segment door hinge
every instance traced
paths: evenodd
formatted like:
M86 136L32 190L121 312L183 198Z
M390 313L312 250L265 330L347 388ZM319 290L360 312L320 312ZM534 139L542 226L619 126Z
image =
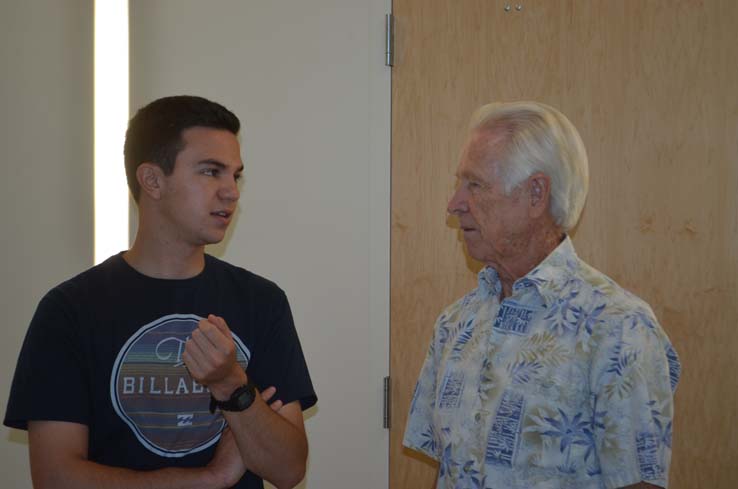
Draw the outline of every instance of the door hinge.
M386 44L385 61L385 65L391 67L394 65L394 18L392 14L385 14L385 40Z
M383 379L384 402L383 413L383 428L387 429L391 429L391 418L390 389L390 377L388 376Z

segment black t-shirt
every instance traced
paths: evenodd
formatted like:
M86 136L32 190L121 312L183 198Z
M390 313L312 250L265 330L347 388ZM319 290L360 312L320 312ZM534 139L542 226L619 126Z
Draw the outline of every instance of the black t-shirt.
M139 470L206 465L211 459L225 423L220 412L209 413L209 392L191 379L181 359L184 343L200 319L212 314L223 317L234 335L239 363L246 368L249 379L261 388L276 386L278 396L285 404L297 400L305 410L317 402L285 293L272 282L206 254L204 271L191 279L177 280L156 279L141 275L118 254L51 290L41 301L28 330L17 365L4 422L9 427L27 429L28 420L53 420L79 423L89 426L89 459L102 464ZM261 480L248 471L236 488L263 488Z

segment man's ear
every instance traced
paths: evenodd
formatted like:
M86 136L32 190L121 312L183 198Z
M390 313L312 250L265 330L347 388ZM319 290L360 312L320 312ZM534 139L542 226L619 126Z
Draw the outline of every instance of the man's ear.
M530 202L529 200L531 217L539 217L549 210L550 194L550 177L544 173L538 172L532 175L528 178Z
M136 171L136 178L141 188L141 192L146 194L150 198L154 200L159 200L161 197L161 193L163 184L164 176L163 170L156 164L148 162L144 162L139 165Z

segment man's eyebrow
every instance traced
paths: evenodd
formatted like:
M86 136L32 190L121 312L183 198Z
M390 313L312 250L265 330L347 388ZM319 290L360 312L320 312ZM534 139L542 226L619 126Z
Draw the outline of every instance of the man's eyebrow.
M468 170L463 170L465 171L457 171L454 176L458 179L480 179L481 177L477 172Z
M214 159L205 159L197 162L198 165L212 165L216 166L220 168L226 168L227 165L218 160Z
M213 159L206 159L197 162L197 165L212 165L217 167L221 169L226 169L227 165L219 160ZM243 171L244 165L242 164L236 169L236 173Z

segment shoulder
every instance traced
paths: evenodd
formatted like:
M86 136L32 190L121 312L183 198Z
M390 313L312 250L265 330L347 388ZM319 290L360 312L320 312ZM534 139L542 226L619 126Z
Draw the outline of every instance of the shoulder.
M592 304L594 308L602 308L601 318L615 321L629 319L643 322L651 326L657 322L655 315L650 305L644 300L621 286L608 276L587 264L581 261L575 275L580 282L584 300Z
M586 285L588 306L584 312L583 324L591 339L601 346L597 349L607 355L613 352L625 351L630 348L643 352L650 351L661 357L665 354L670 363L678 364L676 353L665 331L660 324L651 306L644 300L621 286L601 272L582 262L579 275Z
M205 255L208 272L214 279L227 285L242 294L247 294L275 301L282 301L286 300L286 293L275 282L241 267L232 264L225 261L209 255Z
M106 260L62 282L48 291L41 302L70 303L75 304L88 301L95 297L106 285L120 283L121 277L120 272L123 260L120 254L112 256Z
M88 319L94 314L90 312L93 307L105 308L107 304L105 298L106 294L116 293L121 282L115 280L113 271L117 255L102 263L92 267L70 278L50 289L39 301L30 323L28 334L29 341L39 342L62 341L73 338L79 339L83 337L87 328L94 324Z

